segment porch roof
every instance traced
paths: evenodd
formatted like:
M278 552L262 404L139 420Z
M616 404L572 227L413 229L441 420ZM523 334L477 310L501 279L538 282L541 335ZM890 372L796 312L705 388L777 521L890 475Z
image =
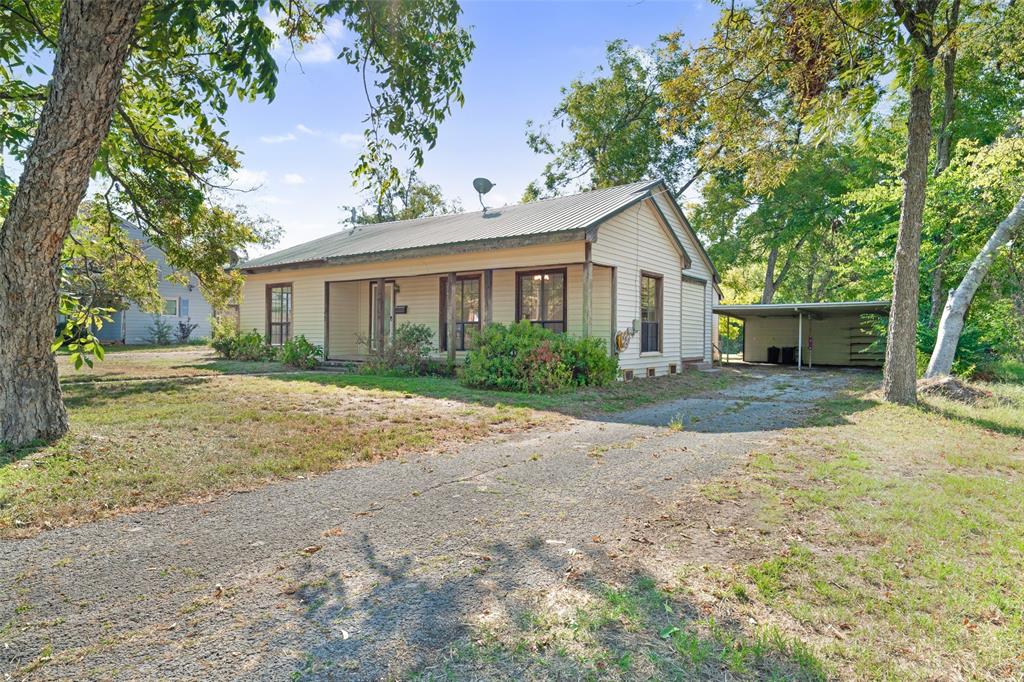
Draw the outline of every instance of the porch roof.
M584 231L650 195L652 189L663 184L661 180L646 180L616 187L499 208L489 208L486 213L478 211L359 226L241 263L237 267L244 271L293 266L376 259L384 256L395 257L401 252L460 245L478 247L502 240L529 239L533 242L558 241L577 237L573 234Z

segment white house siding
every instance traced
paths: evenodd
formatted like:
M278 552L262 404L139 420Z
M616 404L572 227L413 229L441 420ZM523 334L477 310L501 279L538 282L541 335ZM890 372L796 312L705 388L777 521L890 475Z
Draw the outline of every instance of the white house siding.
M704 358L705 342L702 325L700 323L704 316L705 298L705 284L687 280L683 280L681 284L682 294L681 327L681 337L682 341L681 354L682 359Z
M592 248L592 259L596 264L616 267L616 330L629 329L640 316L640 279L642 271L662 276L662 319L663 335L661 352L641 354L639 333L634 337L628 347L619 354L620 369L633 371L636 376L645 376L648 368L654 368L656 375L668 374L670 364L680 364L680 274L682 259L674 242L661 225L652 207L645 201L627 209L609 219L599 226L597 239Z
M361 328L359 324L360 312L359 304L361 287L359 282L331 282L329 286L329 296L330 308L328 317L329 327L328 333L329 339L329 345L326 350L329 357L337 357L359 353L358 340Z
M704 304L702 308L694 307L687 307L682 311L684 328L698 327L703 330L704 338L702 352L705 362L711 360L714 297L713 272L705 261L700 246L695 242L695 238L682 222L669 199L661 195L655 195L655 199L669 223L683 244L692 265L683 272L690 277L708 282L704 292Z
M463 274L482 271L487 268L494 269L494 288L493 301L495 321L510 321L514 318L515 290L514 270L508 268L528 270L582 262L584 248L582 240L474 253L454 254L388 261L317 267L303 267L247 274L239 310L241 330L255 329L265 334L266 284L289 283L293 286L293 335L304 334L312 343L324 344L324 282L361 281L366 291L365 297L361 290L357 297L360 302L365 299L366 312L360 315L360 329L368 329L368 280L377 278L398 279L400 287L397 304L404 305L406 298L422 301L410 307L410 314L399 318L398 322L422 321L436 330L439 320L439 277L451 271ZM569 324L571 329L574 306L570 299L569 306ZM418 280L407 287L404 283L410 276ZM421 303L433 299L432 306Z

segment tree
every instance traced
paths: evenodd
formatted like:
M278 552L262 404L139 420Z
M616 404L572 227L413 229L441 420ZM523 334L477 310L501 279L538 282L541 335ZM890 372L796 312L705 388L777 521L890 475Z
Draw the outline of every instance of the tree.
M414 170L410 170L398 183L392 183L382 191L371 191L369 196L362 206L343 206L343 210L350 212L350 217L347 222L353 225L361 225L412 219L460 212L463 208L458 200L446 200L439 185L426 183L418 179Z
M959 286L949 294L939 324L937 341L925 373L926 377L948 375L951 371L967 310L977 291L992 265L997 253L1024 224L1024 195L1022 195L1005 219L1000 222L984 246L975 258Z
M662 92L663 84L681 68L682 53L669 43L643 50L628 46L624 41L616 40L608 44L606 52L607 63L591 81L577 79L561 89L562 99L553 111L551 120L545 127L527 121L527 144L535 153L553 157L545 166L540 180L529 185L524 196L524 202L582 187L593 189L628 183L651 177L660 177L677 193L689 185L686 177L692 170L690 147L685 140L664 135L661 123L661 113L666 105ZM551 129L568 131L568 138L557 144Z
M368 3L351 0L300 1L214 0L144 4L142 0L94 0L57 3L25 0L0 5L0 104L5 112L0 125L0 145L24 163L0 232L0 328L0 442L13 446L61 436L68 429L51 344L59 297L60 255L91 175L104 186L102 198L112 214L124 210L178 268L204 276L206 289L225 295L238 285L238 274L220 274L236 245L260 238L209 199L223 189L228 172L239 165L237 153L225 140L223 115L230 97L273 99L277 68L270 51L275 34L260 16L266 10L279 19L285 36L296 44L314 39L331 17L338 17L355 38L339 57L362 71L368 103L367 148L355 170L357 177L394 177L394 150L405 149L415 164L436 140L438 124L461 98L460 77L473 45L467 33L456 25L460 10L455 0L421 0L405 3ZM33 82L30 55L39 50L55 54L52 78L42 85Z

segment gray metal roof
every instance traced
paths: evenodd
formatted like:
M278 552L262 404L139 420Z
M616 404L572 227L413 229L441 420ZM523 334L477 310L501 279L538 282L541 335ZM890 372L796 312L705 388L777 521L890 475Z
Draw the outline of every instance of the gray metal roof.
M646 180L616 187L499 208L488 209L487 213L476 211L361 226L343 231L241 263L238 267L243 270L323 262L344 261L350 257L399 252L424 248L584 230L626 208L649 194L650 189L662 183L658 180Z
M799 313L810 314L823 317L842 314L887 314L890 308L890 301L871 301L763 304L743 304L717 305L713 307L713 311L717 314L740 318L751 317L797 317Z

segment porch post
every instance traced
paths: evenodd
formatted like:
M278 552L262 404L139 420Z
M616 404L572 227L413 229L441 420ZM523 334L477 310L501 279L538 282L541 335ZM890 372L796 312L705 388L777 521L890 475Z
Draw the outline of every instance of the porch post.
M482 299L481 303L482 311L481 310L482 320L481 328L492 323L492 299L493 273L493 269L487 269L483 271L482 288Z
M582 295L582 335L589 338L592 334L592 278L593 274L592 251L592 243L588 240L585 244L585 252L583 268Z
M376 280L376 293L374 298L375 316L376 316L374 333L376 341L376 350L381 351L384 349L385 339L385 281L382 277Z
M618 330L617 307L617 268L612 267L610 280L610 328L610 344L609 346L611 355L618 355L618 350L616 344L616 335Z
M802 310L798 314L798 344L797 348L798 366L798 370L802 369Z
M449 365L454 365L456 357L456 319L455 294L457 275L455 272L449 272L446 281L446 309L447 331L447 358Z
M323 359L328 361L330 354L330 341L329 336L330 326L329 322L330 304L330 283L325 281L324 286L324 334Z

